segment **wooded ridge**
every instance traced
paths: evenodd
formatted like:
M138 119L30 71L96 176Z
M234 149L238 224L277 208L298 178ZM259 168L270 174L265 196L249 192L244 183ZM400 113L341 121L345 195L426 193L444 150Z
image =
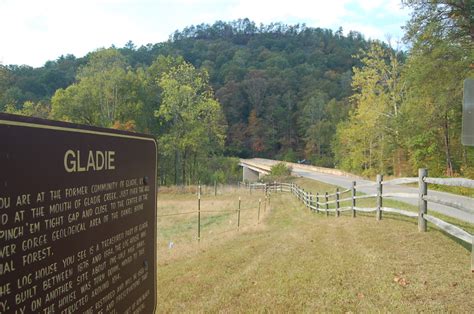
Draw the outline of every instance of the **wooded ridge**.
M413 175L419 167L428 167L433 175L474 177L474 148L462 146L460 141L461 123L462 81L473 76L473 35L468 22L471 10L467 0L444 4L403 1L414 10L405 30L406 51L398 50L385 43L365 39L362 34L309 27L276 23L258 26L247 19L191 26L172 34L167 42L137 47L130 41L122 48L99 49L82 58L67 55L48 62L41 68L12 65L0 65L0 111L155 134L160 146L160 179L162 184L219 181L227 181L237 176L237 159L226 161L227 166L215 166L218 156L261 157L291 161L305 159L316 166L334 167L369 176L381 173L392 175Z

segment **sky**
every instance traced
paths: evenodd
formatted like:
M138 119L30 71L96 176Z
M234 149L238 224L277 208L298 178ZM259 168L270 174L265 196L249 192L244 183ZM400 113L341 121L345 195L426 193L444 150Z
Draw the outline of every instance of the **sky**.
M205 23L212 24L217 20L230 21L242 18L248 18L258 24L262 23L281 22L288 24L304 23L310 27L318 27L336 30L341 26L346 35L350 30L360 31L366 38L385 40L389 37L392 45L396 46L403 36L402 27L410 17L410 10L401 7L401 0L0 0L0 64L24 64L36 67L43 66L46 61L55 60L62 55L72 54L81 57L94 50L111 46L122 47L130 40L137 46L166 41L175 30L181 30L187 26Z

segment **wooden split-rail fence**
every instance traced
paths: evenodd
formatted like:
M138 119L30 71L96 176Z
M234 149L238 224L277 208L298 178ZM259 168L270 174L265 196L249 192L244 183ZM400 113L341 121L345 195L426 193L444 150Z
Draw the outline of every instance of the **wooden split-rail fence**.
M266 192L290 192L308 208L317 213L322 213L328 216L332 213L338 218L342 212L351 212L352 217L356 217L357 212L375 212L375 216L377 220L381 220L384 212L389 213L395 213L404 216L414 218L418 220L418 230L426 233L428 221L440 229L454 237L471 245L471 271L474 272L474 236L460 227L445 221L432 215L427 212L428 202L432 202L454 208L469 214L474 215L474 199L472 205L467 207L461 203L445 200L434 196L428 195L428 184L432 184L472 188L474 188L474 180L459 178L434 178L428 177L428 173L426 169L419 169L419 177L413 177L399 178L387 181L383 181L383 175L377 175L376 182L357 186L356 180L352 182L352 187L348 189L342 190L336 189L335 193L314 194L306 191L294 183L284 183L276 182L268 184L259 183L243 184L251 191L260 189ZM383 202L385 198L413 198L418 199L418 212L414 212L401 209L383 206ZM389 185L408 184L411 183L418 183L419 193L383 193L383 186ZM370 208L357 206L357 201L363 199L375 199L376 201L376 206ZM357 195L357 188L375 186L376 190L376 194ZM341 203L351 203L347 206L341 206Z

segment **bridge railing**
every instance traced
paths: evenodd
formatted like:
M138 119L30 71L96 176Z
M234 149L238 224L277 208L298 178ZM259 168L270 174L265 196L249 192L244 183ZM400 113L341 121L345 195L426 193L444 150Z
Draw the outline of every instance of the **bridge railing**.
M384 213L393 213L408 217L413 218L418 220L418 230L421 232L427 232L427 223L430 222L443 231L458 239L471 245L472 258L471 269L474 273L474 236L460 227L429 214L427 210L428 208L428 202L432 202L454 208L469 214L474 215L474 198L470 207L458 202L449 201L434 196L428 195L428 185L431 184L453 186L469 188L474 188L474 180L453 178L434 178L428 177L428 173L426 169L419 169L419 177L414 177L398 178L393 180L383 181L383 175L377 175L376 182L357 186L357 182L353 180L351 188L343 190L336 188L335 192L322 194L306 191L295 183L282 183L274 182L269 184L255 183L245 185L250 189L260 189L266 192L290 192L309 209L317 213L322 213L328 216L333 213L338 218L342 212L350 212L352 217L356 217L357 212L375 212L375 216L377 220L381 220ZM389 198L407 198L418 199L418 212L414 212L398 208L383 206L384 200ZM418 183L418 193L383 193L383 187L389 185L407 184L410 183ZM363 195L357 195L357 188L369 186L375 187L376 193ZM376 199L376 207L366 207L358 206L358 201L364 199Z

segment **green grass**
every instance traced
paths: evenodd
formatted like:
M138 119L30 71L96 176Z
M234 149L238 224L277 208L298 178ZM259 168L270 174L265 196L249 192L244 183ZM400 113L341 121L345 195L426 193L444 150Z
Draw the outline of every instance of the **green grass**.
M241 191L233 191L248 201L247 211L242 211L242 230L235 231L235 221L229 217L216 219L205 228L205 236L199 245L192 235L188 241L169 249L164 245L168 239L161 231L164 226L170 230L172 224L182 218L183 224L188 218L168 217L174 222L167 222L165 216L158 221L159 239L158 276L158 312L166 312L391 312L472 312L474 301L472 294L474 282L470 269L470 251L443 233L430 229L425 233L419 233L413 220L400 219L386 215L382 221L376 221L373 214L359 215L354 219L346 215L336 218L310 212L289 193L273 194L262 223L256 224L255 202L262 196ZM159 195L159 212L187 211L195 196L181 195ZM236 195L231 193L208 198L202 201L210 209L224 209L235 208ZM333 187L315 182L301 182L314 192ZM177 228L175 235L165 235L177 239L184 239L181 232L187 233L187 229Z
M292 181L307 191L315 193L318 192L323 195L326 190L329 194L336 192L336 187L334 186L317 181L301 178L297 178ZM429 210L429 202L428 204L428 210L429 214L461 228L474 235L474 225L464 221ZM383 201L383 206L388 207L401 209L414 212L418 212L418 207L401 201L384 198ZM402 216L397 214L387 213L383 213L384 217L391 219L401 220L416 224L417 223L416 219ZM375 197L371 199L365 199L357 200L357 207L363 207L372 208L376 207ZM356 214L368 217L374 217L375 213L363 213L361 212ZM350 206L350 201L345 202L341 202L341 207L346 206ZM350 196L350 192L341 196L341 199L346 198ZM432 227L428 223L428 227L438 231L437 227ZM341 214L344 215L350 215L349 211ZM364 193L359 193L358 191L357 195L364 195ZM330 208L334 208L334 204L332 204ZM340 188L341 192L344 189Z

